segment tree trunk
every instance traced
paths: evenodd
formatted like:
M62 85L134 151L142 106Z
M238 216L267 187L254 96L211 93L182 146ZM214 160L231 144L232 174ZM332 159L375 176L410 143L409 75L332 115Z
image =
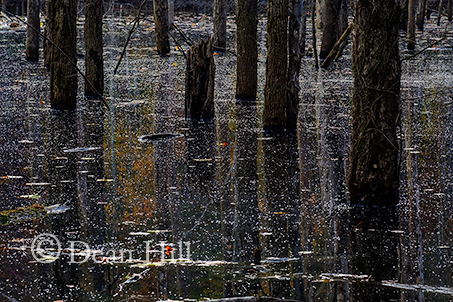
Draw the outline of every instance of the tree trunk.
M264 93L263 128L267 130L283 130L286 126L287 118L286 114L287 108L287 56L288 52L287 47L287 40L288 0L268 0L268 7L267 40L266 78Z
M419 10L418 12L416 21L418 30L423 31L424 27L424 22L426 7L426 0L419 0Z
M54 23L53 11L52 6L52 0L46 0L46 5L45 3L46 9L45 20L44 35L50 39L52 39L52 26ZM45 68L49 71L52 58L52 51L53 47L49 41L45 39L44 39L43 44L43 48L44 64Z
M156 44L157 48L157 52L161 54L165 54L170 52L169 35L168 9L168 0L153 0L153 5L155 26Z
M448 21L451 22L452 20L452 0L448 0L447 5L447 11Z
M316 26L318 29L322 29L324 26L324 19L325 13L324 15L325 10L326 0L311 0L315 2L314 4L316 9L316 13L314 14L316 17Z
M104 80L103 69L103 44L102 21L102 14L103 0L86 0L85 25L84 29L85 37L85 59L86 77L93 85L96 90L101 94L103 93ZM91 97L99 97L92 87L86 82L85 85L85 95Z
M175 0L168 0L168 14L169 26L170 30L172 29L172 25L174 22L174 8Z
M214 85L215 69L212 45L212 38L207 41L200 41L197 45L190 48L187 55L187 64L186 77L185 114L186 118L195 120L206 119L210 119L214 118Z
M408 17L408 1L410 0L401 0L400 4L401 10L400 25L400 29L404 31L407 31Z
M289 40L288 44L289 52L288 77L287 115L287 129L293 130L297 129L297 123L299 104L299 93L300 89L299 82L299 78L301 63L302 52L301 45L301 22L302 16L305 12L306 5L306 1L296 0L291 0L291 9L289 21Z
M237 70L236 99L255 100L257 91L257 60L258 56L257 43L257 0L237 0L237 7Z
M39 0L28 0L27 9L27 21L29 25L27 26L26 39L26 60L37 61L39 58L39 34L34 30L40 30L39 9Z
M339 25L340 18L341 0L325 0L324 20L324 24L321 45L320 53L319 55L320 59L325 59L328 55L332 49L339 37Z
M51 76L51 95L50 93L51 106L53 109L68 110L72 110L76 108L77 83L77 70L63 54L52 47ZM51 34L53 42L66 52L72 62L76 63L76 17L77 13L75 0L52 0L50 4L51 14L54 18L53 26Z
M396 210L398 199L399 174L398 169L398 145L396 134L399 112L399 101L401 70L398 45L400 14L400 7L395 1L383 0L357 0L355 14L355 37L353 47L353 73L354 77L353 108L353 127L350 157L350 167L348 183L350 195L350 226L354 230L351 234L351 274L370 274L374 280L391 279L396 278L397 257L397 238L387 231L397 227ZM352 284L358 301L377 301L377 294L382 288ZM397 292L388 290L380 296L381 300L398 299ZM369 300L366 296L373 296L375 300ZM356 232L358 226L362 231ZM375 229L375 233L367 229Z
M214 49L218 48L221 50L226 50L226 24L227 18L225 6L225 0L214 0L214 15L213 13L214 20L214 26L213 43Z
M415 48L415 26L416 6L417 0L409 0L408 7L408 19L407 32L407 36L408 40L407 45L408 50L414 50Z

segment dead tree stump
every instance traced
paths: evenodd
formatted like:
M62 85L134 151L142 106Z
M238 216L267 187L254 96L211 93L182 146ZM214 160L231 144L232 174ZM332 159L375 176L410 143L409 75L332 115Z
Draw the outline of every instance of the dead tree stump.
M212 45L212 37L207 41L202 40L196 45L191 47L188 52L187 59L186 82L185 105L185 115L187 119L198 120L205 120L214 118L214 83L215 69Z

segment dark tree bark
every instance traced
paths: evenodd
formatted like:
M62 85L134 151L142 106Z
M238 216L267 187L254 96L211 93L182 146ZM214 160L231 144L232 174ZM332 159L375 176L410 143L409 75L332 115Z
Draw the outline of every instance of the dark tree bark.
M52 26L54 23L53 11L52 6L52 0L46 0L46 5L45 3L46 8L44 35L50 39L52 39ZM52 51L53 47L50 42L46 39L44 39L43 44L44 65L48 71L50 69L50 65L52 58Z
M263 127L267 130L280 130L286 128L287 116L287 56L288 52L287 47L287 40L288 0L268 0L268 6L267 43L266 76L266 80L264 90L264 96Z
M397 256L397 238L388 231L397 227L396 208L398 201L398 187L399 183L398 166L398 143L396 137L396 127L398 122L401 69L398 45L400 14L400 8L396 1L382 0L357 0L355 14L355 37L353 47L353 73L354 77L353 108L353 127L350 157L350 167L348 183L350 195L350 225L353 230L351 234L351 274L367 274L377 281L396 278ZM380 288L366 285L354 284L353 291L358 301L377 301ZM387 291L380 296L381 300L397 299L399 295L393 291ZM358 227L363 231L356 231ZM375 229L375 232L367 229Z
M447 13L448 21L451 22L452 20L452 0L448 0L447 5Z
M321 44L320 55L319 54L320 59L325 59L328 55L332 49L339 37L339 25L341 4L342 0L325 0L325 6L323 22L323 31Z
M84 31L85 35L85 55L86 77L92 84L97 91L101 94L103 93L104 84L103 63L103 44L102 21L102 14L103 16L102 6L103 0L86 0L85 2L86 6ZM85 85L85 95L91 97L99 97L92 87L86 82Z
M186 85L185 104L185 114L186 118L195 120L206 119L210 119L214 118L214 85L215 69L212 45L212 38L207 41L201 41L196 45L190 48L187 55Z
M51 106L53 109L68 110L72 110L76 108L77 83L77 73L76 69L68 59L63 54L52 47L51 74ZM71 61L75 64L77 59L76 54L76 17L77 13L75 0L52 0L50 4L51 14L54 18L51 36L53 42L65 51Z
M170 52L169 33L168 8L168 0L153 0L154 19L155 23L156 44L158 53L165 54Z
M218 48L220 50L226 50L226 24L227 18L225 6L225 0L214 0L214 15L213 13L214 20L214 26L213 43L214 49Z
M257 0L238 0L237 3L237 72L236 95L236 99L252 100L256 100L257 84L257 60L258 56L257 43Z
M26 39L26 60L37 61L39 58L39 34L34 30L40 30L39 9L39 0L28 0L27 5L27 21L29 25L27 26Z
M291 9L289 21L289 40L288 44L289 52L288 77L287 115L287 129L297 129L297 123L299 104L299 90L300 92L299 79L302 53L303 51L301 42L305 40L305 36L301 36L301 31L304 35L306 30L301 27L306 25L302 23L302 17L306 12L306 1L296 0L291 0Z
M418 30L423 31L424 27L424 22L426 7L426 0L419 0L419 8L416 20Z
M415 26L416 8L417 0L409 0L408 7L408 16L407 33L407 37L408 41L407 42L407 46L408 50L414 50L415 48Z
M408 17L408 1L410 0L401 0L400 4L401 10L400 25L400 29L404 31L407 31Z

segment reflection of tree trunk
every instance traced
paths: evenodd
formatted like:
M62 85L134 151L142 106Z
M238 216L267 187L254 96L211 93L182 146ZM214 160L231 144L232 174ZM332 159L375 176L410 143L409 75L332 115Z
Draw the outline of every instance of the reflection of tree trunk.
M229 262L233 262L233 256L234 240L233 236L234 216L234 207L233 203L231 175L232 175L231 162L230 134L229 127L229 120L228 116L230 100L229 93L232 88L228 85L232 82L227 80L226 55L220 54L216 58L216 64L218 72L216 75L216 94L215 98L217 99L216 114L217 153L218 159L216 164L217 178L220 185L219 189L220 195L220 204L222 231L222 250L223 260ZM232 297L233 293L232 280L233 276L231 266L224 265L223 297Z
M235 176L236 193L237 231L237 243L239 262L247 267L254 261L256 265L260 259L255 259L254 254L256 248L261 250L259 240L259 215L257 185L258 178L257 173L257 107L253 104L249 104L239 101L236 104L236 116L237 126L235 152L235 159L236 171ZM243 295L257 294L256 282L251 282L248 284L243 284L242 289L237 287L237 291Z
M237 99L256 100L257 84L257 62L258 58L257 39L257 0L237 0L237 17L236 21L238 30L237 31L237 64L236 97Z
M103 94L104 83L103 64L103 37L102 26L103 4L103 0L86 0L85 23L84 27L85 41L85 59L86 77L100 94ZM85 96L98 97L97 93L93 89L86 81L85 86Z
M62 246L68 246L68 240L78 240L78 237L72 237L74 232L80 232L78 196L77 179L77 164L79 153L63 153L64 149L77 147L77 121L75 112L55 112L50 118L50 127L48 135L51 139L47 148L49 151L49 167L48 172L50 181L53 185L50 189L50 204L66 204L70 209L64 213L60 214L52 219L52 231L59 239ZM55 280L55 285L61 298L73 301L81 301L80 293L75 292L66 285L75 285L76 287L79 282L78 265L74 264L69 264L70 259L67 255L62 255L53 265Z
M414 95L409 92L408 97L404 131L406 155L406 168L405 172L407 179L407 184L401 189L406 188L406 198L402 198L401 208L400 223L401 228L404 232L401 236L401 250L400 254L401 260L401 282L407 284L423 284L424 280L423 270L422 247L422 240L419 202L420 204L420 195L418 181L418 158L417 151L410 150L419 144L420 114L418 106L415 102L410 100ZM424 301L424 297L422 292L417 293L411 292L402 292L402 300L407 301Z
M52 49L51 74L51 91L50 95L51 105L52 109L69 110L76 109L77 83L77 72L75 68L69 61L76 62L76 0L52 0L50 6L52 11L50 15L53 17L53 26L51 31L52 41L67 53L69 60L60 52L53 48Z
M268 0L268 7L267 39L266 42L267 49L266 68L266 80L264 90L264 96L263 127L268 130L281 129L286 128L287 118L286 114L287 110L287 56L288 52L287 47L287 33L288 11L288 0Z
M298 210L300 206L299 185L299 173L297 161L297 141L293 134L287 135L278 133L269 140L263 140L264 166L266 188L266 230L269 234L265 239L265 255L268 257L274 257L279 258L281 262L277 262L274 266L276 275L288 275L288 258L297 257L301 249L301 245L299 233L299 214ZM291 294L291 286L289 280L272 280L270 283L270 295L274 297L281 297L290 298ZM298 297L302 296L301 292L302 288L300 282L296 279L295 283ZM300 270L298 260L295 269Z
M30 27L32 27L37 30L40 31L39 8L39 0L27 0L27 21L29 25L27 26L26 41L26 59L28 60L37 61L39 58L39 36L37 32Z
M157 220L157 229L172 231L172 242L178 249L179 243L182 239L181 219L180 215L179 194L177 190L177 165L175 151L175 144L172 139L171 141L154 142L155 166L156 209L158 217ZM172 101L175 93L174 88L175 76L171 58L163 58L156 64L161 71L158 79L158 83L154 105L155 117L154 133L173 133L175 130L174 118L176 102ZM176 271L177 284L179 297L187 298L186 277L186 273L184 268L177 266ZM161 285L166 284L169 280L165 280L166 272L161 269L160 276L164 279L160 280ZM157 240L169 242L169 238L162 237Z

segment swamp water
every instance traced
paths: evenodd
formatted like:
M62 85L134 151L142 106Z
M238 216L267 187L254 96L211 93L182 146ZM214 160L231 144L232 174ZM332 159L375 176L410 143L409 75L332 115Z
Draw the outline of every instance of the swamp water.
M230 53L216 55L216 120L211 122L187 122L184 118L185 59L176 48L166 57L157 56L153 47L153 21L146 17L135 34L117 75L112 75L133 17L119 18L106 15L104 24L105 92L111 111L106 111L101 103L80 98L78 111L72 112L51 111L48 96L48 75L40 63L25 62L24 56L25 28L10 29L5 17L0 28L1 77L0 84L0 211L18 209L25 216L35 203L48 211L38 219L0 225L0 301L141 301L193 299L215 299L234 296L264 296L311 301L370 301L369 295L407 301L453 301L452 267L452 157L453 111L451 107L452 65L450 37L437 48L430 48L413 60L403 61L400 140L401 185L400 228L369 230L347 227L347 190L345 183L349 149L352 78L349 46L344 56L327 70L315 71L312 57L303 58L300 122L299 132L278 135L261 131L262 95L265 60L265 22L259 21L259 93L257 105L234 101L235 57ZM381 282L370 280L368 276L350 272L348 263L355 257L362 257L365 266L379 259L390 259L390 275ZM180 15L175 22L195 40L204 36L211 21L205 16ZM350 255L348 231L359 233L366 244L363 255ZM426 33L420 36L422 46L440 34L433 23L428 23ZM35 238L47 239L37 248ZM83 41L79 38L79 52L83 52ZM229 21L230 36L235 24ZM56 239L60 242L60 248L51 241ZM79 19L80 38L83 19Z

